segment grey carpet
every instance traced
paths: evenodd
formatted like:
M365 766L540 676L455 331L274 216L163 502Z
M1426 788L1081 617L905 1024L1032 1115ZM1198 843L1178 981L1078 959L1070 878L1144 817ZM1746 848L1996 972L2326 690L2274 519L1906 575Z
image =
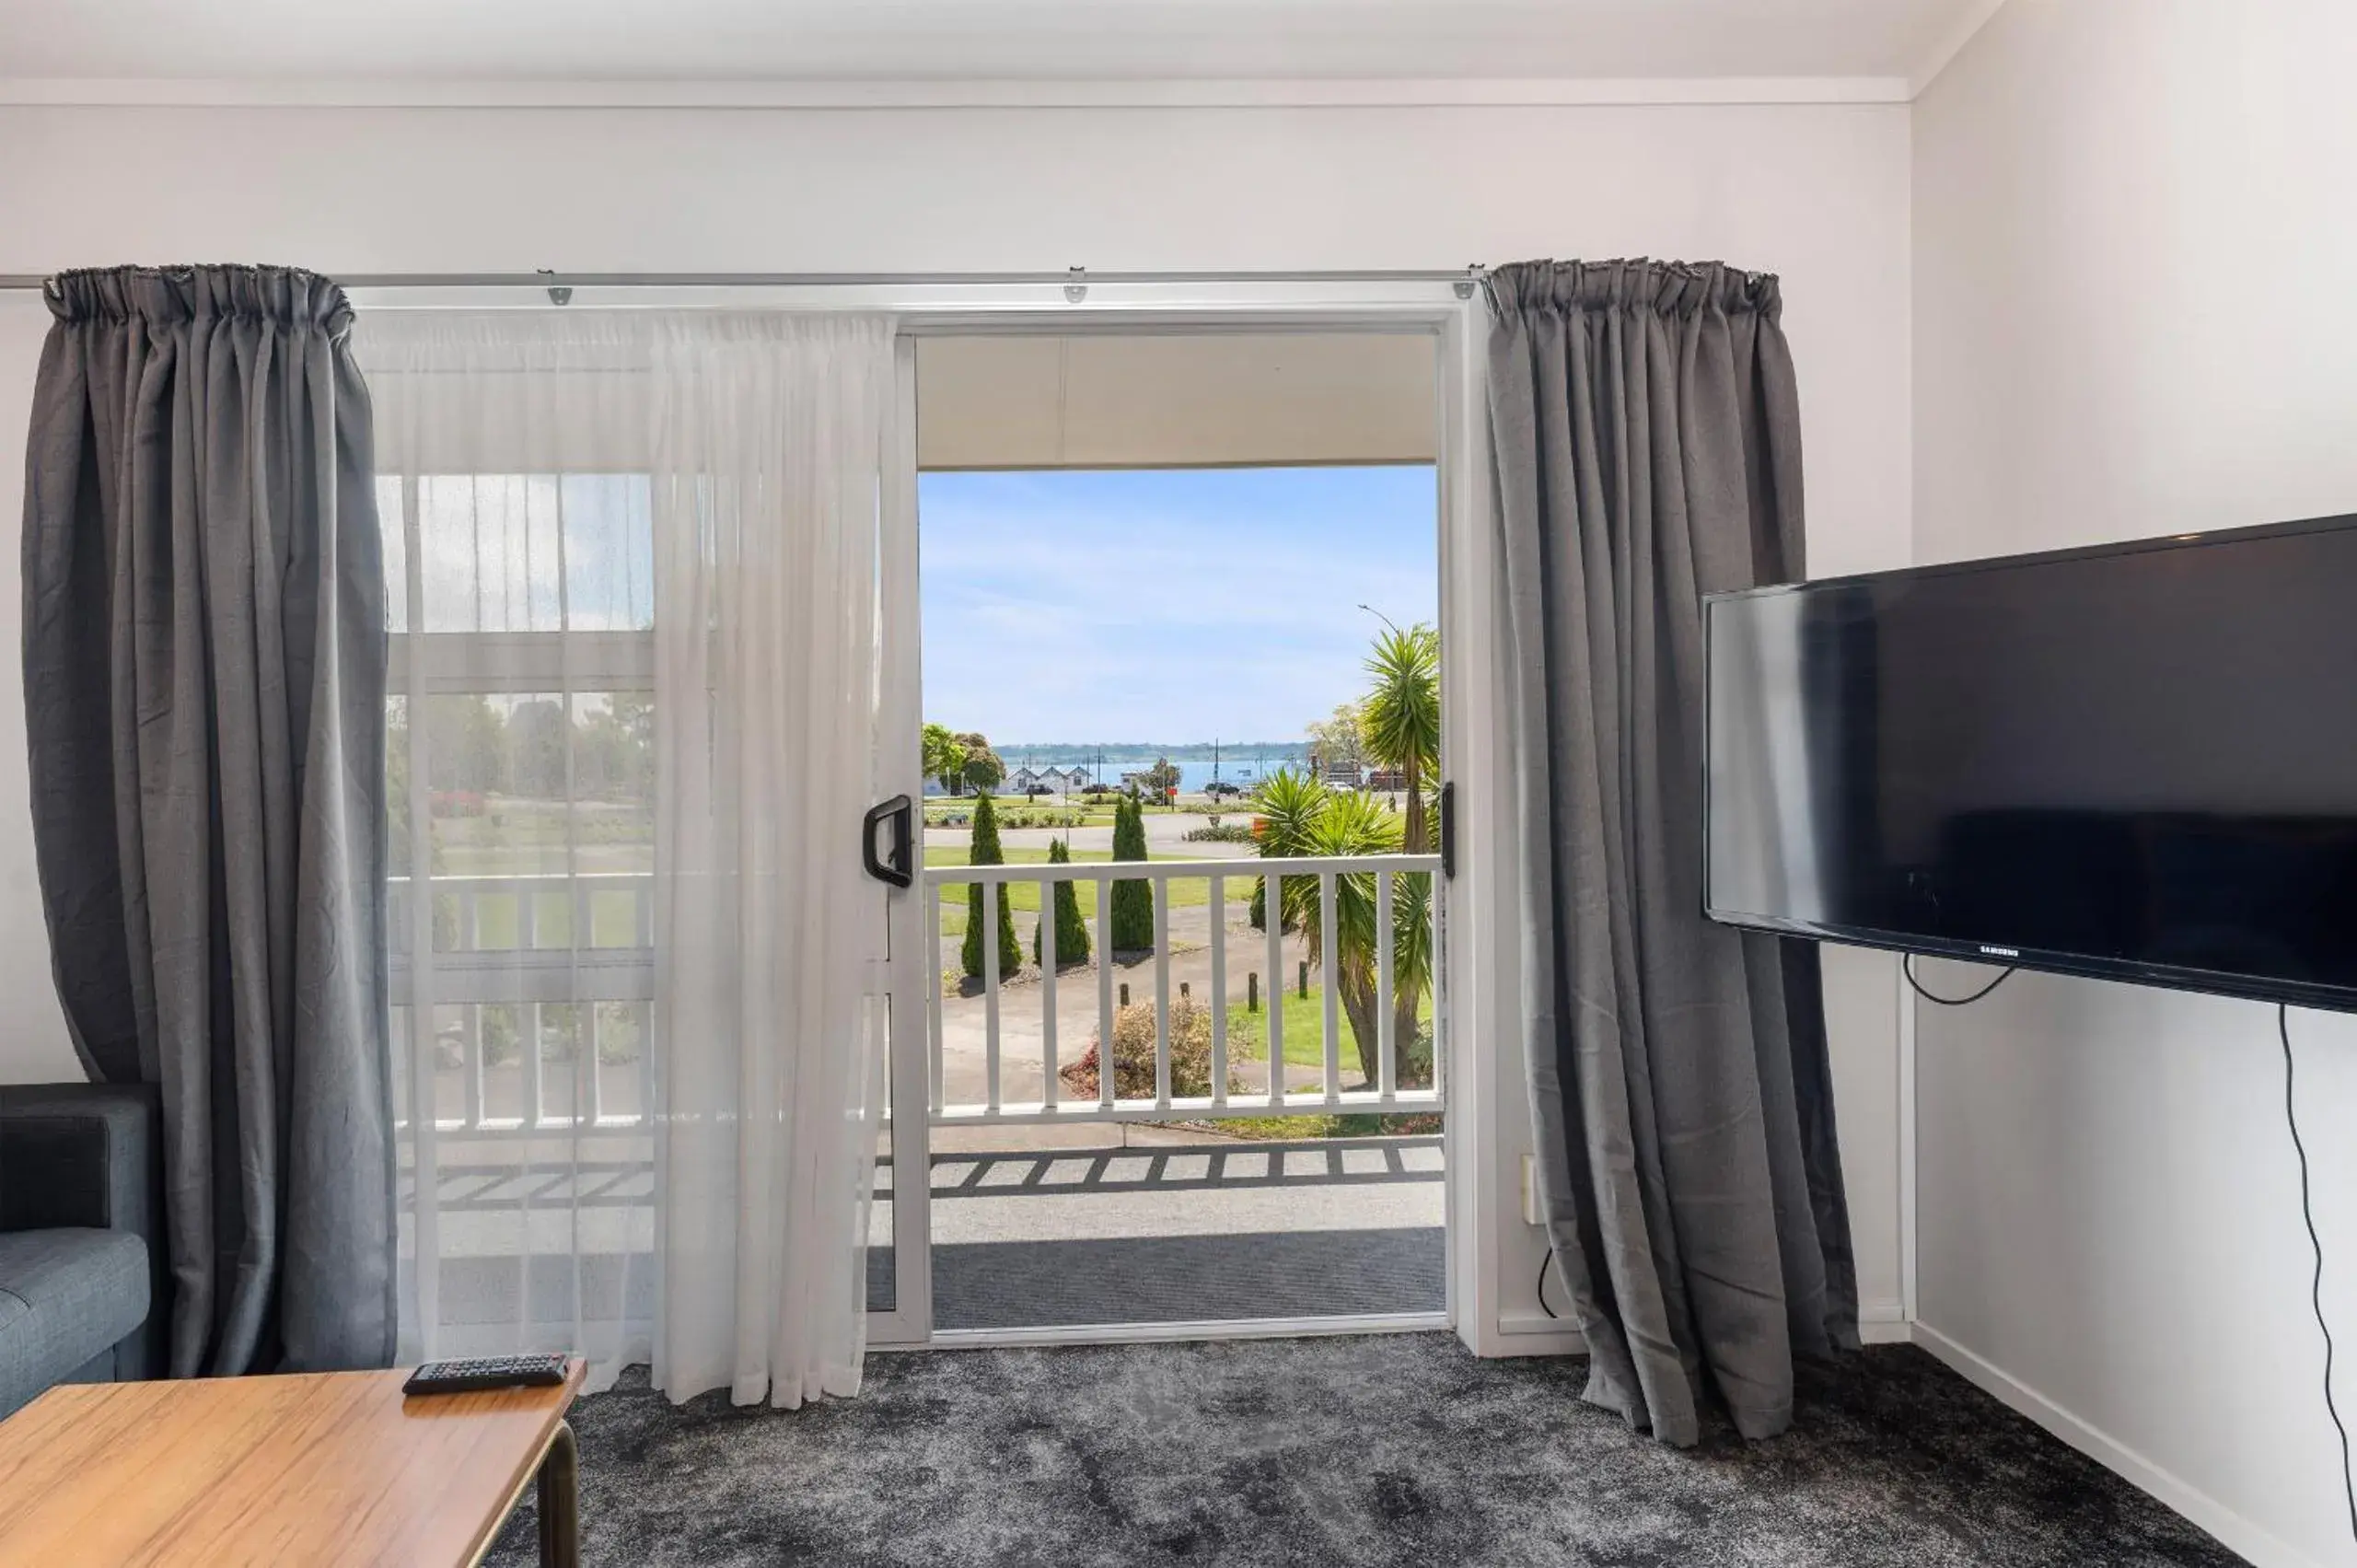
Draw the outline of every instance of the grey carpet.
M944 1330L1213 1321L1318 1316L1436 1313L1446 1309L1446 1235L1434 1227L935 1245L933 1251L935 1322Z
M2239 1561L2190 1525L1910 1348L1870 1350L1807 1378L1794 1431L1748 1446L1720 1427L1690 1453L1663 1448L1576 1399L1585 1365L1574 1360L1478 1361L1445 1334L1313 1340L875 1355L864 1396L792 1413L736 1410L715 1394L675 1409L635 1375L575 1409L584 1461L585 1562L593 1568L770 1568L784 1564L1143 1568L1169 1564L1689 1568L1962 1567L2223 1568ZM528 1505L488 1562L520 1568L533 1561Z

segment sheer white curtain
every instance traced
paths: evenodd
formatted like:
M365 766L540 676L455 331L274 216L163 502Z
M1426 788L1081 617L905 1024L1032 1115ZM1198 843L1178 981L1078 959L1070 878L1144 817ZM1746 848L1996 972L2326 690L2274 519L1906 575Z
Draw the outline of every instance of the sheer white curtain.
M587 1354L599 1379L643 1361L677 1399L715 1387L785 1403L856 1388L868 1161L876 1144L875 1038L864 1003L882 900L857 870L856 832L873 776L877 495L890 395L890 323L876 318L538 310L364 314L354 344L373 392L394 641L389 708L404 1357L565 1349Z
M883 928L881 889L863 873L856 831L873 799L879 668L877 585L880 482L893 390L891 326L880 319L770 315L667 320L656 347L657 705L678 716L662 746L656 841L657 1033L666 1043L668 1100L661 1158L663 1307L653 1360L656 1384L678 1399L726 1385L736 1401L796 1406L808 1398L857 1391L864 1339L864 1251L880 1089L880 1028L865 1000Z

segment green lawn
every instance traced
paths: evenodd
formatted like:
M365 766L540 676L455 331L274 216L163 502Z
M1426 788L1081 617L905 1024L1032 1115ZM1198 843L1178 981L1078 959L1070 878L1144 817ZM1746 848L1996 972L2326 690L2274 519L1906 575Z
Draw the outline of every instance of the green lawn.
M944 889L942 928L945 935L963 937L970 894L955 887ZM1188 878L1168 884L1172 908L1205 906L1209 900L1208 879ZM1003 886L1002 892L1016 912L1039 912L1044 883L1011 883ZM927 846L924 862L928 866L967 865L968 850L962 846ZM1048 864L1047 849L1010 848L1004 851L1007 865L1032 865ZM1248 905L1253 885L1251 878L1229 877L1225 890L1229 905ZM1094 932L1096 895L1093 884L1076 886L1081 913ZM1072 856L1075 865L1109 864L1109 851L1080 850ZM1155 854L1149 858L1155 863L1178 863L1202 857L1174 854Z
M439 950L507 951L517 948L523 895L511 892L476 894L476 934L471 947L457 940L461 902L455 893L435 893L435 925ZM588 895L591 947L630 947L637 945L635 895L627 890L597 890ZM561 892L534 894L534 947L540 949L562 949L574 946L574 908L570 894Z
M1283 995L1283 1037L1285 1062L1292 1065L1323 1067L1323 990L1313 982L1305 998L1289 983ZM1228 1040L1233 1060L1265 1062L1267 1055L1267 1013L1248 1013L1242 1001L1233 1001L1228 1010ZM1346 1014L1337 1004L1337 1025L1341 1063L1346 1081L1355 1077L1358 1061L1356 1039ZM1429 1024L1432 1016L1431 994L1428 989L1419 1007L1420 1021Z
M1436 1114L1353 1114L1222 1119L1217 1125L1224 1133L1237 1138L1277 1141L1310 1141L1337 1137L1423 1134L1439 1131L1442 1121ZM1313 984L1306 999L1289 987L1283 996L1283 1031L1285 1061L1291 1065L1323 1067L1323 1005L1321 990ZM1228 1040L1232 1061L1266 1061L1266 1014L1248 1014L1239 1001L1229 1008ZM1358 1061L1355 1039L1347 1017L1338 1007L1338 1032L1342 1080L1346 1086L1356 1080ZM1420 1019L1428 1026L1432 1019L1431 994L1427 990L1419 1011Z

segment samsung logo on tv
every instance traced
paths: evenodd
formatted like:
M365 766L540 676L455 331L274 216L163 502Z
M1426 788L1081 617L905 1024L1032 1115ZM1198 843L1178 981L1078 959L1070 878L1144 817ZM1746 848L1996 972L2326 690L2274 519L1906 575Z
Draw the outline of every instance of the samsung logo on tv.
M1978 950L1985 955L2015 958L2021 956L2019 949L1980 944Z

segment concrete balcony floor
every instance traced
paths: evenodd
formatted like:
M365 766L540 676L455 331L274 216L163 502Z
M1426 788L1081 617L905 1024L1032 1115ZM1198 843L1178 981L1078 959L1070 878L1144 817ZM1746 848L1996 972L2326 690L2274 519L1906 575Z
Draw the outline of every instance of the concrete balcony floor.
M942 1330L1074 1328L1441 1312L1446 1308L1445 1175L1438 1135L1255 1143L1178 1129L1097 1126L1097 1146L943 1150L931 1157L932 1260L935 1327ZM520 1315L552 1324L584 1316L640 1318L652 1309L652 1171L636 1140L607 1140L606 1157L567 1158L547 1140L443 1145L435 1186L438 1314L448 1327L512 1322ZM888 1201L876 1204L868 1260L870 1305L889 1307L896 1284ZM1026 1130L993 1129L998 1142Z
M936 1154L931 1165L934 1318L937 1330L1056 1328L1443 1312L1446 1307L1445 1176L1437 1135L1264 1144L1217 1138L1112 1148ZM888 1285L888 1249L871 1250L871 1288Z

